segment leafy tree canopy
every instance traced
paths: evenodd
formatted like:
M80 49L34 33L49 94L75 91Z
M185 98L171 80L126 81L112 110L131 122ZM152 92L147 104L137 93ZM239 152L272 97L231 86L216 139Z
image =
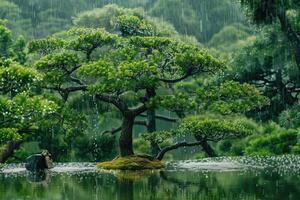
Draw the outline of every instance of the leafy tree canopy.
M197 98L198 103L201 107L201 110L208 110L224 114L241 113L245 113L250 111L254 109L259 109L269 104L268 98L264 97L258 89L253 85L245 83L241 84L237 82L233 81L227 81L218 86L210 86L204 87L198 90L198 100Z

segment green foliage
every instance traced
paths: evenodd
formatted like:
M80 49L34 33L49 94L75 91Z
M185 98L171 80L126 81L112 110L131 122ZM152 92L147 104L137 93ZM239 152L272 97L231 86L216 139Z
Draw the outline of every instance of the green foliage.
M224 114L241 113L245 113L251 110L255 109L259 109L269 104L268 98L264 97L259 90L252 85L245 83L241 84L237 82L233 81L227 81L222 83L218 86L209 86L201 88L197 92L197 100L199 107L200 105L200 110L208 110Z
M207 115L202 115L186 117L179 125L178 130L179 134L184 135L193 135L199 138L204 139L208 141L218 141L226 139L242 138L255 133L257 129L257 125L251 120L246 118L240 117L229 117L209 115L205 114Z
M300 142L298 141L296 145L292 147L292 153L295 154L299 154L300 152Z
M46 54L52 52L57 49L61 49L64 45L64 41L58 38L52 37L48 37L46 38L34 40L29 43L27 48L28 48L29 53L37 52L42 54Z
M241 24L235 24L233 25L225 26L221 31L213 35L213 36L209 42L208 45L212 47L216 47L217 48L221 46L226 47L227 45L227 48L235 42L241 40L243 40L250 36L251 30L250 32L249 28ZM222 50L226 50L224 47Z
M254 134L249 136L242 140L237 141L227 140L223 141L217 145L222 154L234 156L239 155L237 156L248 155L278 155L295 153L296 155L299 151L299 130L295 129L288 129L281 127L277 124L273 122L269 123L263 124L258 127L258 131Z
M88 136L84 134L87 127L87 121L85 115L71 108L67 105L64 107L59 107L56 113L43 120L39 122L40 131L30 138L34 141L38 141L41 147L41 148L49 150L54 158L59 161L62 161L79 159L80 152L84 149L87 151L85 155L87 159L91 158L90 156L93 149L89 149L91 148L92 141L90 141ZM81 147L83 142L87 142L85 148Z
M25 49L26 43L23 37L24 36L18 36L15 41L10 30L6 27L6 23L2 24L1 22L0 24L0 59L8 59L10 58L22 64L24 64L26 61Z
M122 15L117 18L117 25L119 29L122 34L122 36L148 36L155 35L155 33L154 29L151 25L151 24L146 23L146 21L140 19L139 17L135 16Z
M26 54L25 52L26 42L23 36L19 36L15 42L12 46L11 48L15 55L14 56L16 61L20 63L20 64L24 64L26 61Z
M254 139L250 140L248 145L245 149L245 153L248 155L276 155L287 154L292 152L292 148L296 145L298 140L299 132L298 130L290 129L286 129L279 127L274 128L271 132L255 137Z
M283 1L278 1L258 0L240 0L241 4L245 6L248 13L248 14L254 22L259 24L262 23L271 23L275 21L277 19L278 15L282 15L281 14L291 10L295 12L297 12L296 10L300 8L300 6L299 1L295 0Z
M78 55L73 53L63 52L59 52L61 53L57 53L46 55L48 56L43 57L35 63L35 67L40 70L45 71L50 71L57 70L67 72L71 70L75 67L80 64L79 61Z
M73 20L75 25L82 27L96 28L100 27L104 27L107 31L111 32L115 32L117 31L115 26L116 24L117 18L123 15L142 17L143 15L142 11L139 9L129 9L120 7L115 4L109 4L101 8L97 8L92 10L83 12L77 15Z
M279 121L280 125L286 128L299 128L300 124L300 106L299 104L295 104L290 108L282 112L279 117Z
M36 130L40 128L39 126L41 122L51 115L57 110L57 106L54 102L47 100L40 96L33 96L25 93L21 93L10 99L0 95L0 143L3 144L10 140L14 140L25 139L32 136L31 134Z
M225 61L231 62L235 54L239 52L242 48L255 41L256 37L250 29L251 28L242 24L233 24L231 25L226 26L219 32L215 34L214 34L210 41L208 42L209 48L210 46L215 53L217 55Z
M144 18L137 16L121 15L116 18L116 23L121 31L120 35L112 34L107 32L102 28L73 28L68 31L69 36L62 40L63 45L62 49L56 48L58 46L56 40L39 40L28 45L31 52L46 52L46 55L38 59L34 65L43 75L43 84L41 84L60 92L61 97L67 102L68 96L72 92L83 90L87 90L98 99L104 102L114 104L124 115L124 110L130 107L139 106L140 103L148 103L148 95L145 91L160 89L165 87L164 82L176 83L197 75L201 73L211 73L223 69L224 65L221 61L211 56L207 50L203 50L199 46L186 44L172 38L153 36L153 26ZM183 96L177 93L177 96L169 98L159 98L157 107L162 106L171 108L176 99ZM188 100L177 103L177 108L184 106L181 110L191 106L180 105L184 103L188 104ZM133 94L136 98L126 98L126 94ZM54 46L53 51L46 51L48 46ZM86 59L81 55L86 54ZM62 138L61 141L68 141ZM66 149L69 145L65 145Z
M8 141L12 140L16 140L21 139L21 138L20 134L19 134L17 129L13 128L0 128L0 143L2 144Z
M109 4L105 6L81 13L76 17L74 19L74 24L80 27L96 28L100 27L104 27L108 32L115 33L120 33L126 36L140 35L141 36L150 36L154 35L165 36L174 36L178 35L178 33L173 26L173 25L163 20L145 15L145 11L139 8L137 9L129 9L120 7L115 4Z
M69 78L65 75L69 73L72 71L72 70L80 65L80 59L79 59L77 54L66 52L61 52L57 53L53 53L45 56L38 60L34 65L37 70L39 70L44 73L43 79L45 84L46 83L51 83L55 85L59 86L66 82L68 82Z
M175 134L174 132L166 131L158 131L151 133L152 134L146 133L141 134L141 138L152 143L161 144L173 138Z
M180 47L180 46L176 48L183 48L182 53L176 55L175 60L176 64L180 66L181 66L181 68L185 70L185 73L191 73L193 74L198 72L198 70L205 72L216 73L224 69L225 68L224 64L221 60L217 59L210 54L207 50L203 49L201 49L201 50L196 47L190 46L186 46Z
M129 43L139 48L143 48L141 49L145 51L148 49L149 49L150 52L148 53L153 53L150 51L156 50L160 52L164 51L162 50L168 50L166 49L172 46L170 45L176 45L176 43L172 43L172 42L171 38L165 37L154 37L146 36L140 37L142 36L139 36L135 37L131 37Z
M75 14L85 9L92 5L92 2L88 2L83 0L67 0L63 1L55 0L50 1L46 0L38 0L40 1L30 0L25 1L19 0L9 0L5 1L1 1L2 6L4 2L11 2L5 4L3 10L6 10L4 18L10 20L10 23L16 33L24 35L26 39L31 38L37 38L46 36L62 30L71 25L71 19ZM7 13L8 9L10 12Z
M0 62L0 128L0 143L3 144L11 140L23 140L31 137L34 132L39 129L40 122L57 111L57 105L52 101L48 100L41 96L34 93L38 86L38 84L41 79L41 75L35 70L31 68L23 66L16 62L10 59L1 59ZM15 43L10 43L9 49L14 50L14 54L10 54L14 59L24 63L26 58L24 51L25 44L23 39L19 38Z
M33 69L22 66L17 63L9 61L4 61L2 65L0 63L0 91L4 94L16 95L18 93L23 91L28 90L34 87L40 79L40 77L37 71Z
M132 0L114 0L113 3L127 8L119 8L115 5L110 5L111 1L104 0L98 1L72 0L51 0L53 1L43 0L38 1L32 0L23 1L21 0L1 0L0 18L9 20L9 26L12 27L15 33L24 35L26 39L39 38L47 36L65 29L71 26L74 16L76 25L88 27L105 27L110 33L114 27L117 17L121 15L134 15L140 17L144 17L146 13L165 19L158 30L159 33L163 29L174 33L175 29L170 23L174 24L177 30L182 34L195 35L198 40L208 41L210 37L221 29L224 25L242 21L242 17L238 6L229 0L206 0L201 2L193 0L185 0L184 2L171 0L166 1L164 0L155 1L149 0L138 1ZM160 20L151 17L151 24L156 23ZM135 8L141 6L146 10ZM93 9L89 11L86 10Z
M151 146L150 142L141 137L137 137L139 138L134 139L133 144L135 151L137 154L141 154L150 152L151 148ZM147 135L149 135L148 133Z
M87 77L91 80L99 80L90 86L91 91L98 92L114 92L118 93L125 90L130 90L135 91L153 87L157 87L160 81L166 79L179 78L191 76L198 73L211 71L222 68L222 63L218 60L214 58L206 51L193 46L183 45L182 43L172 42L168 38L152 37L131 37L129 45L125 43L123 48L114 49L110 50L104 60L100 60L80 67L79 72ZM166 56L170 56L170 63L165 63Z
M102 47L106 45L111 44L115 42L115 38L116 36L107 32L102 28L98 28L94 29L90 28L73 28L68 31L69 35L74 36L75 36L75 38L69 42L68 46L72 49L77 51L81 51L87 54L89 60L89 58L90 54L97 48Z
M240 82L245 82L253 84L263 91L263 95L270 99L270 105L266 111L261 113L260 118L265 119L269 119L275 117L288 106L293 105L297 100L292 93L297 93L299 86L299 71L297 68L293 59L293 52L289 45L289 44L280 32L279 27L275 26L273 27L266 27L257 35L256 40L240 50L234 57L234 61L231 65L233 67L225 72L225 78L230 80L234 79Z
M155 84L157 84L158 77L157 76L157 70L154 66L150 66L148 63L140 61L130 61L125 60L114 66L110 63L101 61L89 64L81 67L79 72L84 75L88 77L95 77L98 81L89 86L90 91L94 93L100 92L105 93L121 93L125 90L134 91L151 87L155 87Z
M50 114L54 113L57 108L56 104L53 102L45 99L41 96L33 96L29 94L25 93L20 93L11 100L5 97L1 97L1 113L2 125L19 127L26 126L30 127L32 124L37 123L44 117Z
M276 3L280 1L277 1L275 4L275 1L271 1L271 2L264 0L260 1L262 0L241 0L241 4L247 6L247 9L249 14L253 19L254 21L258 23L267 22L269 23L273 21L276 17L277 11L278 13L279 6L281 6L280 3Z
M11 2L3 0L0 3L0 19L4 19L15 20L19 18L20 12L19 7L15 4Z
M185 112L188 112L196 108L198 106L197 105L194 98L188 96L188 94L183 92L176 92L175 94L171 95L161 95L154 98L150 99L148 103L148 107L161 107L173 112L176 112L177 114Z
M11 54L12 53L10 48L12 44L13 44L12 39L11 31L4 26L2 25L0 25L0 58L8 58Z
M116 140L115 136L107 135L98 135L86 134L82 135L82 134L76 138L75 137L76 141L73 142L74 144L73 148L71 148L74 152L75 154L73 159L75 160L88 161L103 161L108 159L112 159L117 154L116 149ZM64 160L69 160L69 154L66 154ZM58 150L57 151L58 156L62 156ZM71 151L69 147L67 151Z

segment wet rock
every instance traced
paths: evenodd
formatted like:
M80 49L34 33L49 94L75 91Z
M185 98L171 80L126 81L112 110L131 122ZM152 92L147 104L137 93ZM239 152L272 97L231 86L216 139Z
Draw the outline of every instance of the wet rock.
M44 150L42 154L36 154L29 156L26 160L25 168L29 171L33 172L42 171L46 169L48 169L53 168L53 164L51 159L50 156L51 156L49 152Z

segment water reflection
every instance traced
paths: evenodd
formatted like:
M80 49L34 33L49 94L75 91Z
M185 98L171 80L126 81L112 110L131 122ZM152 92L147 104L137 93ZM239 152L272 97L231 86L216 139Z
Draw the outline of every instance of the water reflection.
M27 174L27 181L30 183L38 183L46 185L48 184L50 180L50 176L48 171L46 170L42 171L34 172L26 172Z
M292 163L294 167L291 171L286 170L284 172L279 168L289 169L287 164L282 165L278 164L275 168L271 169L268 163L267 168L248 167L232 170L232 164L224 165L224 170L215 170L217 166L220 168L222 163L216 163L215 159L213 162L209 161L201 161L201 163L196 163L198 168L193 167L192 170L185 167L181 169L174 167L181 163L174 163L165 170L159 171L147 171L135 173L131 172L121 172L99 171L91 167L92 164L81 166L66 165L44 174L35 175L22 172L14 173L0 173L0 199L11 200L17 199L22 200L29 199L38 200L162 200L166 199L179 200L196 200L207 199L211 200L226 199L230 200L239 199L299 199L300 193L300 172L295 170L295 163ZM209 168L209 162L214 166L213 170L204 169L204 166ZM262 165L263 161L258 164Z

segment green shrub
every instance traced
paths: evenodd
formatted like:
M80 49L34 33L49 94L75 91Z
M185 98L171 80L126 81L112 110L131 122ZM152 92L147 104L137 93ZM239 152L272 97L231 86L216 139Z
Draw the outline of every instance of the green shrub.
M248 147L246 147L245 152L248 155L278 155L292 153L293 145L294 147L297 143L298 135L299 135L299 131L294 129L286 129L279 127L275 129L270 133L261 135L249 141Z

